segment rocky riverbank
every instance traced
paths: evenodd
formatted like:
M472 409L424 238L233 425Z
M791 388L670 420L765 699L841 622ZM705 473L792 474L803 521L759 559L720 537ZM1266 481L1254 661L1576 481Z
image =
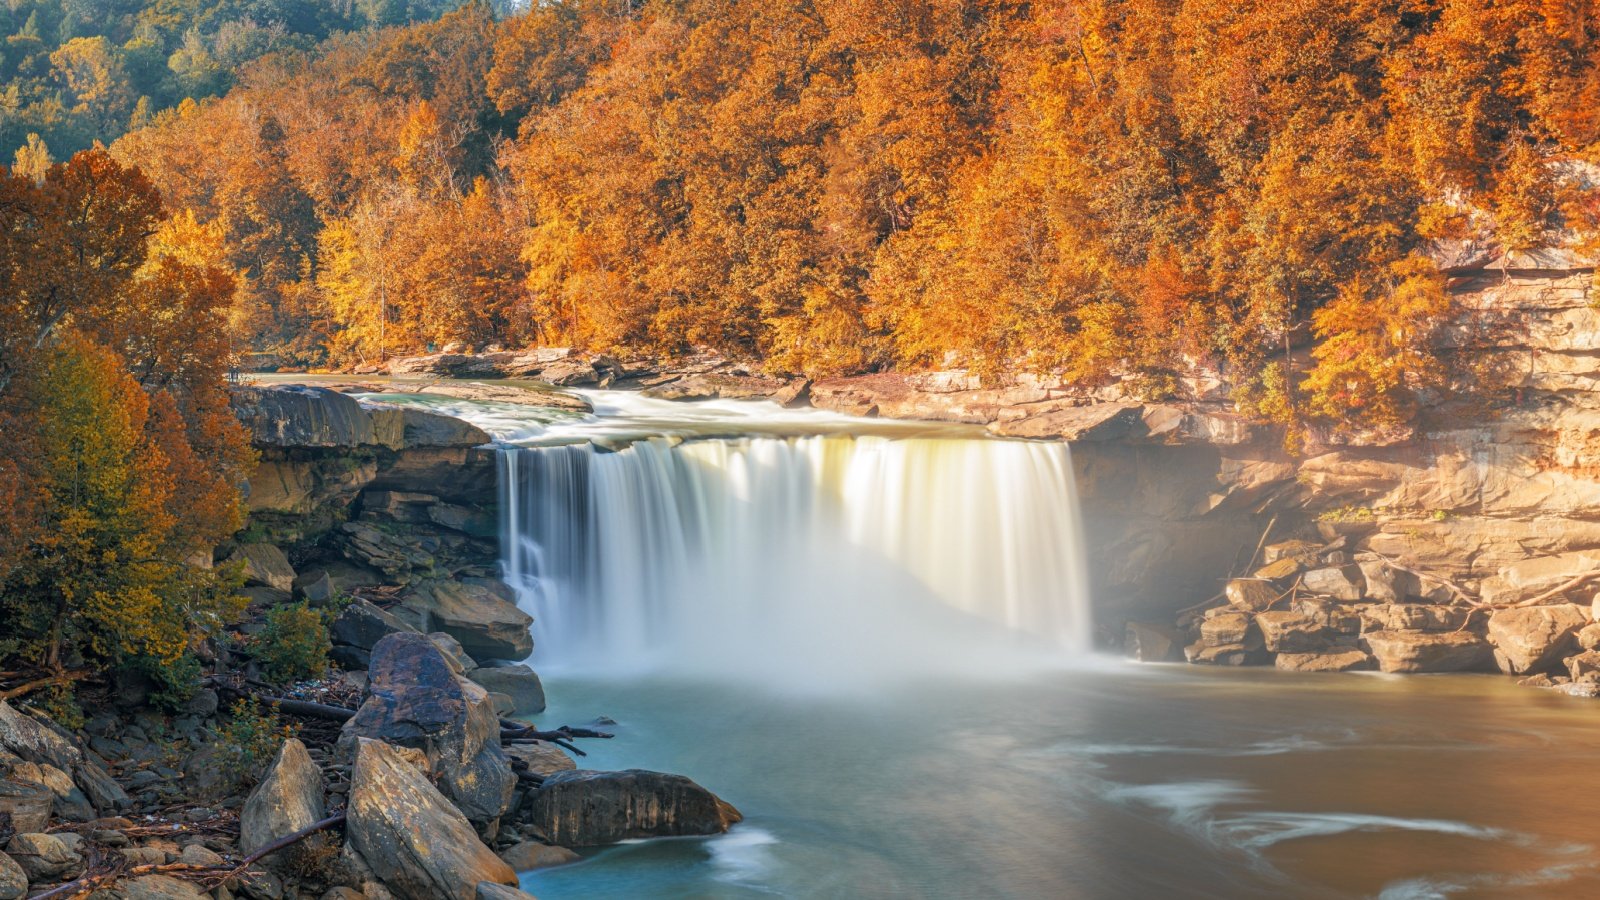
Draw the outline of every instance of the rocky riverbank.
M250 604L245 616L199 650L206 667L199 690L175 709L157 685L135 672L119 672L104 691L81 691L91 715L74 730L0 699L0 900L48 895L134 900L249 897L253 900L515 899L516 872L579 860L576 849L652 837L721 833L741 819L736 809L685 777L642 770L580 771L577 741L612 736L609 721L543 731L523 723L546 707L543 686L524 661L532 651L531 623L497 575L495 458L482 431L456 419L415 409L365 405L324 387L236 389L235 406L263 460L250 486L251 525L214 562L239 569ZM271 672L263 646L321 642L336 669L321 679L286 683ZM313 634L274 632L274 611L312 610Z

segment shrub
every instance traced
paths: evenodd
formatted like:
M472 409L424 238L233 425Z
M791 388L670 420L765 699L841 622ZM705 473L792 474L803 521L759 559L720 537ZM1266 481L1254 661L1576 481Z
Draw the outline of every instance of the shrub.
M251 642L251 654L261 664L267 679L279 683L318 678L326 673L331 645L328 633L329 619L324 611L312 609L304 600L296 603L278 605L267 612L265 627Z
M242 698L231 707L229 720L220 730L217 748L222 773L230 788L245 789L254 785L287 739L296 735L296 729L284 723L275 714L262 712L254 702Z

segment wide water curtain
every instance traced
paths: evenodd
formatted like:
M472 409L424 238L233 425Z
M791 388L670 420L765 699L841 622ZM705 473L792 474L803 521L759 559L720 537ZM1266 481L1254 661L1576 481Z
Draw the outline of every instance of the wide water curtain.
M501 452L503 567L538 623L541 658L555 661L730 659L747 654L768 665L788 656L893 655L926 638L1007 634L1070 652L1087 649L1089 624L1085 570L1070 452L1063 443L823 436L677 442L659 437L610 453L586 444Z

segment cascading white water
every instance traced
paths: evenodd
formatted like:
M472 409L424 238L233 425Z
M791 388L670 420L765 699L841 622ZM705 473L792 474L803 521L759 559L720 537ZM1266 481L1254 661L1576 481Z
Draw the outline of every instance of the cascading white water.
M1070 453L1066 445L974 438L833 435L648 438L611 453L588 443L501 450L502 566L536 620L537 658L542 665L593 663L610 671L628 666L788 673L815 680L822 671L841 677L963 668L977 646L1071 653L1088 649L1089 620L1085 568Z

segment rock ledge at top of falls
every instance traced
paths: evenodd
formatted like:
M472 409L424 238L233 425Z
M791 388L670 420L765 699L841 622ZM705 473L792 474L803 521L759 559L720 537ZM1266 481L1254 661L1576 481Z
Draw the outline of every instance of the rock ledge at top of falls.
M382 447L396 451L418 448L468 448L490 443L490 435L475 426L447 415L406 407L366 406L334 389L308 385L284 385L280 386L238 386L231 390L231 402L237 416L250 432L252 443L258 447L313 449L348 449L366 447Z

